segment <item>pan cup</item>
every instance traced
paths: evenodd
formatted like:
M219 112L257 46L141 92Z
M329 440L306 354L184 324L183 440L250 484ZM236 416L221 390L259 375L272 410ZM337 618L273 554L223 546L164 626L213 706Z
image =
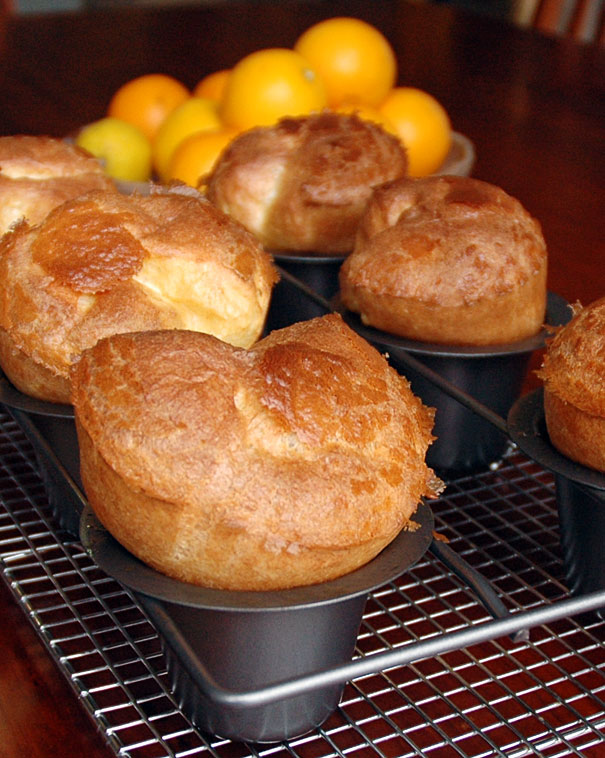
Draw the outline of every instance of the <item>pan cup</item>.
M605 475L603 479L603 489L581 485L562 475L555 475L555 482L557 502L559 517L561 545L566 573L567 586L572 594L581 595L605 588Z
M524 453L555 475L555 493L559 518L560 540L566 584L570 592L575 595L583 595L594 591L605 590L605 474L579 464L566 457L551 444L545 422L542 387L519 399L511 409L508 418L508 426L511 437ZM598 612L605 618L605 607Z
M402 531L376 558L353 572L332 581L282 591L260 592L211 590L172 579L147 566L127 551L104 529L88 505L83 512L80 532L82 543L98 566L133 591L160 635L166 659L171 688L185 714L203 731L236 741L273 742L299 736L319 726L337 708L345 683L327 676L334 668L351 661L368 593L398 576L424 555L431 542L434 523L431 509L422 502L413 518L419 528ZM298 677L309 677L296 683Z
M13 417L32 446L40 475L44 484L53 515L56 519L61 529L76 537L79 533L79 524L83 506L81 491L79 449L75 425L73 409L70 405L46 402L26 395L15 388L0 371L0 401Z
M506 431L493 423L481 410L486 409L502 419L502 427L510 409L521 393L533 352L544 347L548 331L545 327L537 335L521 341L503 345L479 347L453 346L422 342L398 337L364 325L358 315L342 309L343 316L349 325L378 349L387 353L391 364L410 381L413 392L427 405L436 409L434 432L436 439L427 452L427 463L444 479L480 472L498 462L509 448L510 441ZM552 326L564 323L572 316L566 301L553 293L548 293L546 324ZM430 374L423 371L423 366L469 398L469 405L464 405L432 378ZM410 365L409 356L416 358L420 365L416 369Z
M508 437L489 421L463 405L422 374L406 365L397 364L398 349L389 348L392 363L410 381L413 392L421 398L425 404L436 409L433 433L436 438L427 453L427 463L438 475L447 478L470 474L484 470L503 457L509 446ZM425 366L463 391L477 402L504 417L520 393L534 348L510 353L460 353L454 350L434 352L431 345L421 344L410 351Z
M257 742L273 742L301 735L322 724L337 707L343 691L343 685L322 686L312 692L246 708L220 701L220 691L253 691L268 685L267 674L277 683L316 671L322 671L351 661L366 600L364 593L342 601L303 608L285 608L257 612L208 610L167 603L163 605L144 596L138 598L162 637L163 650L166 656L171 689L177 695L180 706L204 732L232 739ZM202 671L216 687L214 696L196 685ZM182 665L188 658L194 663L191 667Z
M275 252L272 257L280 270L296 278L296 280L328 302L338 290L338 275L342 264L346 256L325 256L303 255ZM269 332L299 322L326 315L329 309L314 299L297 284L292 283L289 279L282 275L279 282L274 286L266 324L266 331Z

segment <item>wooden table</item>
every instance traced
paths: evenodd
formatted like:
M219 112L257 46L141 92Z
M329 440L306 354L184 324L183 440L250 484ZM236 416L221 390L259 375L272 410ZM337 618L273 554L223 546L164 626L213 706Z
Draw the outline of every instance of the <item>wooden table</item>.
M301 32L313 22L333 15L357 15L384 30L398 53L400 84L419 86L435 95L449 111L455 129L472 138L478 155L474 175L503 187L541 221L550 252L549 288L572 301L589 302L605 294L605 224L603 180L605 135L605 51L547 37L480 17L465 15L440 6L408 4L400 0L334 0L328 3L237 3L179 9L134 9L8 18L0 23L0 90L3 94L0 134L24 133L62 135L103 115L112 92L123 82L139 74L157 71L174 75L192 87L205 73L234 64L242 55L265 46L291 46ZM106 756L110 754L4 586L0 584L0 756Z

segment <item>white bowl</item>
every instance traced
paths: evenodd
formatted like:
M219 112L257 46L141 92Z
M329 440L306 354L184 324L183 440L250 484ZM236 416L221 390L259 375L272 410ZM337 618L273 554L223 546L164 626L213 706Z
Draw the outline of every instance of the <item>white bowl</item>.
M475 151L474 146L470 139L459 133L453 131L451 148L443 164L435 174L438 175L451 175L468 176L471 174L475 161Z

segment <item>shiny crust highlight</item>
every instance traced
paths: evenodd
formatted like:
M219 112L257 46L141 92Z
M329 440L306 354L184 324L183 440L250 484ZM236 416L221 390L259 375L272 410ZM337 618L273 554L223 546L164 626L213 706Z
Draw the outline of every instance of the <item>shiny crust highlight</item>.
M371 559L404 528L409 528L420 497L434 495L440 485L424 462L431 439L433 412L424 407L386 360L333 314L273 332L249 350L235 348L206 335L176 330L111 336L84 353L73 372L73 399L81 443L82 477L89 501L102 522L122 544L156 569L183 581L227 589L275 589L320 582L346 573Z

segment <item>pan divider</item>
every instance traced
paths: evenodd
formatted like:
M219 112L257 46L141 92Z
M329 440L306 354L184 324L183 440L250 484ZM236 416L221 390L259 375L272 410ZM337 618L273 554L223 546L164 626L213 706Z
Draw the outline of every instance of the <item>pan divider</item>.
M464 629L387 651L367 655L338 666L278 682L257 689L236 691L221 686L195 657L187 641L173 623L160 602L151 598L145 598L144 605L152 620L162 626L178 644L179 652L185 660L191 658L189 672L201 691L215 702L226 706L246 708L256 707L295 697L322 687L346 683L361 677L378 673L502 637L509 636L517 642L522 642L528 639L527 631L531 628L592 611L602 607L605 600L605 591L598 591L580 597L570 598L537 609L510 614L502 605L501 616L491 621L483 622ZM493 592L488 589L486 594Z

